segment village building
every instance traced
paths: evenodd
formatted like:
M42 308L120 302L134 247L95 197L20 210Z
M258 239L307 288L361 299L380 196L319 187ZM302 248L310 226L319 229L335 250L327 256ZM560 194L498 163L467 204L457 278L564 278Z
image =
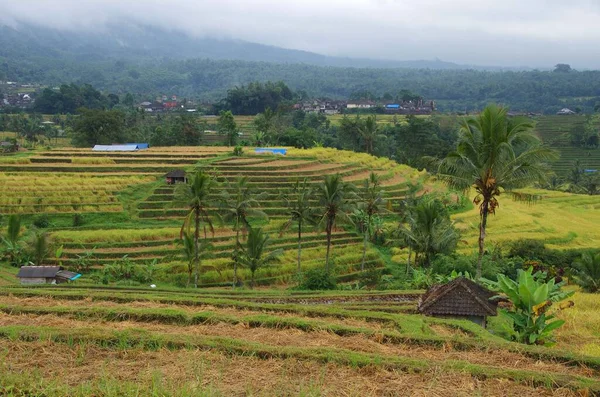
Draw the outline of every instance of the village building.
M76 280L81 276L81 274L65 270L58 266L22 266L20 269L16 277L20 280L21 284L25 285L46 284L58 284Z
M165 175L166 183L169 184L181 183L185 183L187 182L187 178L186 173L184 170L174 170L169 172Z
M368 109L372 108L376 106L376 103L372 101L368 100L364 100L362 101L351 101L346 104L346 108L349 109Z
M492 299L497 295L491 291L464 277L459 277L446 284L438 284L431 287L420 299L418 305L418 311L423 314L437 317L448 318L467 319L485 327L488 316L497 316L497 311L498 299Z
M573 115L577 113L568 108L564 108L560 110L555 114L560 115Z

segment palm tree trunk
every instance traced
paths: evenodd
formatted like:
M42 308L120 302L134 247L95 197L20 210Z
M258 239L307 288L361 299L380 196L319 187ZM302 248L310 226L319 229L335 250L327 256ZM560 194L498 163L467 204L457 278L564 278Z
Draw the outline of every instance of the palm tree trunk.
M302 250L301 241L301 231L302 223L299 219L298 224L298 246L297 265L297 273L301 273L301 248Z
M484 252L484 243L486 235L486 230L487 220L489 209L489 201L485 200L482 204L481 212L480 214L479 237L478 241L479 247L479 251L477 267L477 272L476 277L478 281L482 277L482 263Z
M329 272L330 270L330 253L331 239L332 227L333 226L328 223L326 230L327 237L326 258L326 271Z
M195 224L194 243L195 247L194 248L194 255L195 269L194 282L195 288L198 288L199 266L199 244L200 222L200 214L199 209L195 209Z
M364 232L363 250L361 264L361 271L365 271L364 270L366 259L367 244L368 236L367 231Z
M254 282L255 277L255 273L253 270L251 273L251 289L253 289L255 284L255 280Z
M408 275L410 270L410 264L412 252L412 248L409 244L408 249L409 249L407 262L406 267L406 275Z
M237 285L238 281L237 273L237 269L239 250L239 227L236 227L236 243L234 257L234 269L233 286L234 290Z

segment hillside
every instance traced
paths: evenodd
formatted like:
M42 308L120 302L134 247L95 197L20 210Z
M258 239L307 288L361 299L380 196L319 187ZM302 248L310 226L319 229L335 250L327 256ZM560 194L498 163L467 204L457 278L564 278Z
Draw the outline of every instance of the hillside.
M58 245L64 246L63 263L73 265L88 251L95 266L110 264L125 256L134 263L148 263L155 259L160 260L159 269L176 283L184 286L187 275L182 262L183 248L176 243L186 210L173 204L174 188L164 182L163 174L174 169L203 169L216 177L222 186L214 193L214 200L224 189L233 192L234 186L228 186L241 176L247 177L255 193L267 195L260 201L260 209L268 215L269 220L255 219L257 223L263 225L274 241L273 247L285 249L281 265L261 271L259 283L268 284L286 283L295 272L296 239L293 230L280 236L278 231L285 220L286 208L279 194L305 178L312 184L320 182L325 174L340 173L346 180L360 185L372 170L379 174L388 199L396 206L411 182L423 189L435 189L427 184L425 175L407 167L366 155L328 149L292 150L285 158L251 155L239 158L232 157L229 148L221 147L157 148L135 153L94 153L87 149L64 149L36 152L29 156L0 158L0 179L7 190L0 200L0 214L21 213L33 218L40 213L47 213L51 226L51 236ZM362 239L354 230L340 227L333 235L333 253L341 280L351 280L357 277L362 254ZM209 233L209 239L214 246L213 257L205 263L216 266L220 271L208 271L202 277L202 284L213 285L230 283L232 270L228 268L235 233L228 224L218 225L214 236ZM318 267L323 264L325 234L309 229L305 234L303 256L306 268ZM366 255L371 268L384 269L384 259L378 250L371 248ZM85 222L83 226L72 228L72 220L75 213L81 214ZM243 270L243 278L247 278L250 272Z
M594 148L576 147L571 144L569 137L569 133L574 129L578 127L583 127L586 119L584 115L572 115L568 116L545 116L537 119L535 125L535 131L544 143L559 151L560 155L560 159L552 165L553 170L560 176L564 177L568 175L573 167L575 162L579 159L581 166L585 169L595 169L600 170L600 148Z

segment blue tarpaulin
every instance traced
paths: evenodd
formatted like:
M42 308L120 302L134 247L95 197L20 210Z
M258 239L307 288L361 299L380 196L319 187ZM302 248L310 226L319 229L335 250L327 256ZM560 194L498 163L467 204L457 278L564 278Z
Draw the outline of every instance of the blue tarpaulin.
M95 151L102 151L106 152L113 151L135 151L139 150L138 146L134 144L129 144L127 145L95 145L92 150Z
M283 148L256 148L255 151L255 153L269 153L281 155L286 155L287 151L287 149Z
M387 104L385 107L389 109L399 109L400 107L400 105L398 104Z

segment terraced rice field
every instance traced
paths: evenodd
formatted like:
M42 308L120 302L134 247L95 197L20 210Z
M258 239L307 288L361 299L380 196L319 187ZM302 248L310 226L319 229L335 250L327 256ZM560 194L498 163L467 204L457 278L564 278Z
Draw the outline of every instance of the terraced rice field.
M172 169L201 169L213 175L221 184L212 197L216 202L221 191L233 189L229 184L245 175L256 194L261 193L260 209L270 217L267 221L256 219L271 236L274 248L284 249L280 265L261 271L258 276L258 284L287 284L295 272L297 241L294 231L280 235L279 231L286 215L285 203L280 194L305 178L312 184L320 183L326 174L339 173L348 181L361 185L372 169L379 174L392 210L405 195L410 183L429 189L436 188L425 184L426 176L410 168L366 155L323 149L309 151L293 150L285 157L249 154L243 157L232 157L230 148L216 147L170 147L123 153L100 153L85 149L62 149L32 152L26 155L0 157L0 182L9 188L0 200L0 214L18 213L31 217L47 213L57 224L51 226L50 233L55 244L64 246L62 264L73 265L82 254L91 253L92 269L99 269L126 256L132 262L144 264L158 259L159 270L168 273L184 273L183 250L178 242L180 227L187 209L174 203L174 186L165 184L163 175ZM228 225L219 225L216 234L206 236L213 246L213 256L205 262L218 270L204 272L201 280L204 285L223 285L232 279L230 265L234 233ZM354 230L340 228L334 232L332 240L332 255L337 264L340 280L350 280L358 275L362 254L362 239ZM325 254L325 234L306 229L303 241L303 266L307 269L322 265ZM370 248L367 253L367 266L384 270L384 261L377 249ZM87 215L91 222L73 229L68 218L74 214ZM242 270L242 279L249 278L249 272Z
M470 322L434 319L411 314L418 292L378 293L281 294L273 291L248 293L213 290L193 293L177 291L147 291L136 289L0 287L0 390L18 391L15 395L197 395L216 396L243 395L366 396L397 395L482 395L565 396L588 395L600 392L600 359L555 349L521 346L504 341Z
M600 148L585 148L573 147L570 142L569 135L573 128L579 127L583 127L585 120L585 116L579 115L572 115L568 116L544 116L539 118L536 123L535 128L536 132L545 143L554 148L560 152L560 159L552 165L553 170L560 176L566 176L573 167L574 161L579 160L583 168L588 169L596 169L600 170Z
M496 243L525 239L535 239L543 241L547 247L558 249L599 248L600 242L600 196L577 195L555 191L528 189L527 192L538 195L541 199L532 204L514 201L507 195L499 198L500 204L495 216L491 216L488 220L486 243L492 246ZM464 231L463 237L469 243L461 248L464 253L475 251L477 246L479 215L479 209L475 208L469 211L454 216L455 220L460 222L456 225Z

